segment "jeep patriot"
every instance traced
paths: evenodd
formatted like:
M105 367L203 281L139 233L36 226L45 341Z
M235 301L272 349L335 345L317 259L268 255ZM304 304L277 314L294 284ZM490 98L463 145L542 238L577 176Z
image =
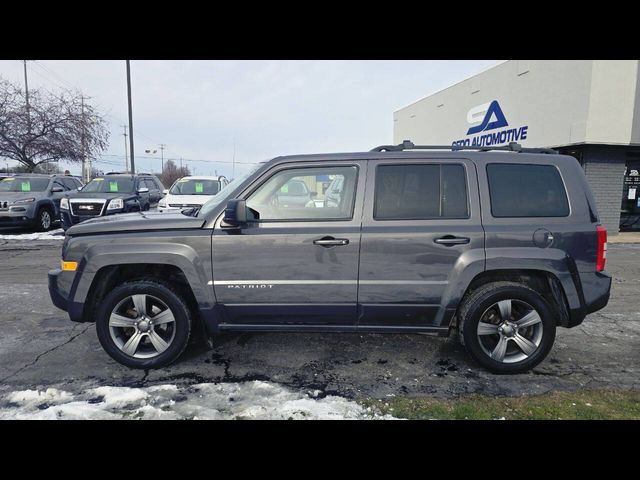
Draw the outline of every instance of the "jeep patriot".
M488 148L419 146L407 141L400 145L379 147L367 153L320 154L279 157L263 163L231 182L203 206L172 213L137 212L92 219L69 228L62 247L62 267L49 272L49 289L53 303L77 322L95 322L100 343L113 359L132 368L158 368L178 359L196 326L210 336L222 331L411 332L447 336L454 331L476 362L494 373L514 373L529 370L542 361L553 346L557 326L571 328L608 303L612 276L605 273L606 231L600 224L594 198L578 160L551 150L526 149L517 144ZM297 202L281 201L297 190L306 190L313 201Z

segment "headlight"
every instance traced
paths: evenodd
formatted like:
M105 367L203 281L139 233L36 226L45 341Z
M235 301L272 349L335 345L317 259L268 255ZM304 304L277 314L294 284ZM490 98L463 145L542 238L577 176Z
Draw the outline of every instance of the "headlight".
M112 199L109 203L107 209L108 210L122 209L123 207L123 199L121 198L115 198L117 199Z
M69 202L68 198L62 198L60 204L60 208L68 210L69 208Z
M14 201L13 204L16 205L30 203L35 201L35 198L25 198L27 199L22 199Z

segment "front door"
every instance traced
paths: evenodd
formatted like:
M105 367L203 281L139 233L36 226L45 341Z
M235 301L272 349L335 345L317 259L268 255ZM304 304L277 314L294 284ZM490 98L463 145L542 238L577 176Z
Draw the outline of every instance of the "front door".
M357 284L361 221L366 161L340 162L333 164L293 163L274 166L238 197L246 200L251 221L239 231L220 228L220 218L215 227L212 241L213 281L217 302L222 305L225 316L224 322L247 325L343 325L354 329L357 318ZM342 180L343 188L337 201L326 202L326 189L337 177Z
M456 292L456 282L464 270L466 276L484 269L484 234L480 219L479 196L474 163L466 159L454 159L440 160L436 159L380 160L370 161L367 185L367 191L372 193L364 211L361 246L359 301L362 309L359 327L419 328L443 326L454 312L448 299Z

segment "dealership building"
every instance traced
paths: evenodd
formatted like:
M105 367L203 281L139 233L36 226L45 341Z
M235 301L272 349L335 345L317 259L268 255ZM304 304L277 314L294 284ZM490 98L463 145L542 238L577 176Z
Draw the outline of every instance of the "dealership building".
M621 229L640 229L640 62L636 60L584 60L572 61L512 60L503 63L398 110L394 114L394 142L399 143L406 139L418 144L458 145L486 147L504 145L515 141L525 147L547 147L575 157L581 163L594 194L602 222L610 234L615 234Z

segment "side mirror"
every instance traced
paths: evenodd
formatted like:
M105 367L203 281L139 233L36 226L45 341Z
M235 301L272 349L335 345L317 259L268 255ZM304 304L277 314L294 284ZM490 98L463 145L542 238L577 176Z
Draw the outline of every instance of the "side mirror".
M227 204L227 206L224 212L223 222L229 227L239 227L247 223L247 213L246 200L240 199L231 199Z
M149 188L145 187L143 187L138 189L138 193L147 193L149 192Z
M54 187L51 189L51 193L59 193L64 192L64 189L61 187Z
M169 191L168 189L164 189L162 193L164 194L162 195L166 195L170 192Z

